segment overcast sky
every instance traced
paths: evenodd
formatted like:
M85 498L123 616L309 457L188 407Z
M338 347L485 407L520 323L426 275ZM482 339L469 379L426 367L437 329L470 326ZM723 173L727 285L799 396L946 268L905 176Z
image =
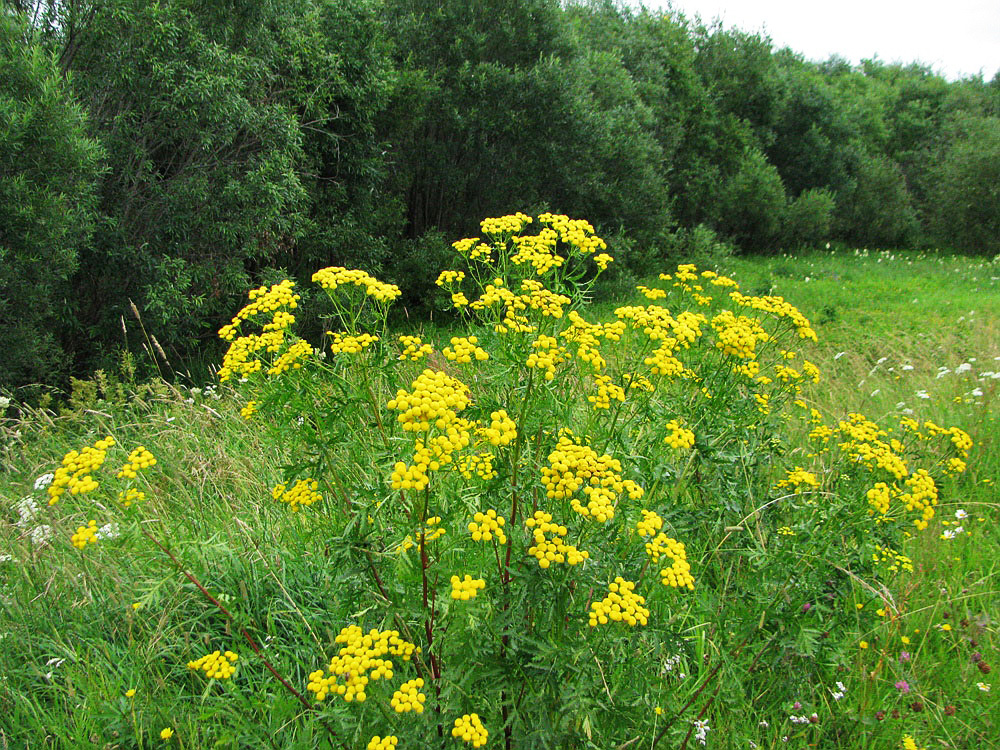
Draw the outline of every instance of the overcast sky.
M787 46L813 60L824 60L834 53L856 64L862 59L876 57L885 62L922 62L952 80L982 71L985 79L990 81L1000 68L1000 0L866 0L845 0L821 2L800 0L673 0L672 7L690 18L697 14L706 22L720 17L725 26L766 32L777 47ZM643 0L647 8L666 8L668 0ZM642 0L630 0L631 5L638 6Z

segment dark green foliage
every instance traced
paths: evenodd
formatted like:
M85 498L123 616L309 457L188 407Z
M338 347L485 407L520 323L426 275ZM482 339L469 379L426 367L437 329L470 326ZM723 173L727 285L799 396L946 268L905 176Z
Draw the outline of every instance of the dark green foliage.
M786 211L784 232L786 246L792 249L815 247L829 238L835 206L835 199L832 193L824 188L804 190L796 199L790 201Z
M64 349L75 331L72 310L73 290L67 281L77 268L80 249L87 244L94 219L94 187L98 174L100 150L94 141L87 137L85 115L71 99L54 60L36 43L27 27L9 13L0 14L0 222L0 387L7 388L34 382L56 382L64 376L68 365Z
M888 157L878 154L859 153L853 156L850 180L841 192L841 198L837 216L838 234L858 245L872 247L904 247L917 238L919 229L910 194L900 167Z
M479 234L478 220L520 210L586 216L613 245L621 278L648 272L683 249L712 257L730 246L744 253L796 249L828 241L878 247L940 245L993 253L992 124L1000 114L1000 76L949 82L925 66L866 61L857 67L838 57L816 64L787 49L775 50L768 36L689 20L676 11L637 10L617 0L227 0L36 2L9 3L5 22L19 14L54 60L33 74L48 82L36 111L68 89L86 114L87 141L80 114L38 116L67 137L22 144L26 119L9 119L10 138L0 148L17 178L5 183L5 238L3 334L12 344L0 374L11 385L114 366L124 349L148 348L140 362L163 364L158 345L174 369L216 355L216 332L247 287L288 275L304 282L315 269L333 264L364 268L402 286L409 305L432 305L436 290L418 283L452 239ZM16 317L9 311L28 291L50 301ZM36 249L46 245L59 271L39 279ZM96 219L90 215L86 184L96 185ZM99 177L94 140L107 156ZM132 302L146 329L133 331ZM16 222L37 222L29 233Z
M931 171L933 179L932 200L932 225L939 243L944 246L972 253L994 256L1000 253L1000 117L970 117L959 118L954 126L954 138L943 151L939 162Z
M719 221L722 230L734 238L741 248L775 253L782 228L786 204L786 198L781 178L777 170L760 151L750 150L745 155L737 172L727 181L721 201L721 214Z

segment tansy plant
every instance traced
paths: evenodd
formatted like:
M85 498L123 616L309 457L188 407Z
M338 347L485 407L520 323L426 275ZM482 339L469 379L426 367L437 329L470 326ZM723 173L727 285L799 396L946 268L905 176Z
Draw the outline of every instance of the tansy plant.
M278 435L291 457L286 474L260 486L261 502L277 503L323 545L324 556L350 577L350 601L332 608L327 622L337 634L297 681L264 661L273 675L342 747L453 746L557 747L677 744L723 690L739 696L757 694L755 669L790 664L819 680L844 654L825 654L814 619L864 632L893 606L880 581L906 573L905 539L927 527L940 500L939 477L963 467L972 443L961 429L912 422L882 427L859 413L829 420L809 405L809 389L822 375L805 356L816 335L807 318L781 297L748 295L730 278L683 263L605 320L592 319L583 303L613 258L588 222L551 214L519 214L483 220L480 235L454 242L454 263L435 277L459 330L441 340L389 335L385 319L400 290L359 270L325 267L311 277L329 300L328 333L315 345L294 334L299 294L293 281L258 288L219 334L229 345L218 378L236 384L243 401L242 418ZM115 441L109 437L65 459L48 492L52 499L94 491L95 475ZM120 474L120 512L139 512L142 493L131 484L156 461L140 447ZM215 652L188 664L214 678L238 681L234 652ZM79 528L71 541L85 553L97 535L96 520ZM810 452L784 456L794 434L808 440ZM229 609L198 585L229 618Z

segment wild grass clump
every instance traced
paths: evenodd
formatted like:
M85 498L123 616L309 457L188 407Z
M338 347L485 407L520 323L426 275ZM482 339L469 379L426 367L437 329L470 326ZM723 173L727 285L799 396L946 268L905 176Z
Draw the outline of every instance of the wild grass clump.
M459 321L448 340L389 335L385 318L400 290L359 270L326 267L312 276L329 302L324 341L308 342L294 334L298 294L292 280L250 291L248 303L219 333L230 344L218 374L226 394L152 398L133 422L92 408L73 450L11 505L4 593L7 625L0 656L11 667L15 643L28 643L28 660L5 672L9 691L0 701L5 737L139 747L169 741L185 746L478 747L771 747L785 742L857 748L867 742L977 741L996 729L983 707L994 644L989 577L915 606L928 583L922 561L943 544L957 554L987 538L986 509L963 505L966 471L975 461L973 439L960 427L927 418L825 413L815 406L824 373L809 358L817 334L807 317L780 296L746 294L731 277L685 263L638 288L643 300L595 320L583 302L612 257L587 221L518 214L482 222L482 236L454 242L455 262L435 282ZM926 668L949 663L946 680ZM23 475L38 470L19 452Z

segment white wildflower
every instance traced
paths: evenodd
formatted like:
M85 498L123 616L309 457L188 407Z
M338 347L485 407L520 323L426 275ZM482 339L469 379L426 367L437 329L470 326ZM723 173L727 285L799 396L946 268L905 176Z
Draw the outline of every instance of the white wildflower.
M38 491L44 490L50 485L54 478L54 473L45 473L37 478L34 483L34 489Z
M708 721L702 720L694 720L695 735L695 739L703 745L706 745L707 739L707 734L710 730Z
M846 352L845 351L841 351L834 355L833 359L836 361L846 354Z
M49 525L40 525L32 530L31 535L31 541L34 546L39 546L51 538L53 534L52 527Z
M120 536L120 530L117 522L111 522L104 525L95 533L98 540L109 540Z
M961 374L970 371L973 365L967 362L959 365L955 368L955 374Z
M968 517L968 513L963 509L957 509L955 512L955 517L960 520L964 519Z
M925 390L918 390L915 395L919 398L924 399L930 399L930 394Z
M20 517L17 526L25 526L37 516L39 511L39 506L37 502L29 496L24 498L17 504L16 509Z

